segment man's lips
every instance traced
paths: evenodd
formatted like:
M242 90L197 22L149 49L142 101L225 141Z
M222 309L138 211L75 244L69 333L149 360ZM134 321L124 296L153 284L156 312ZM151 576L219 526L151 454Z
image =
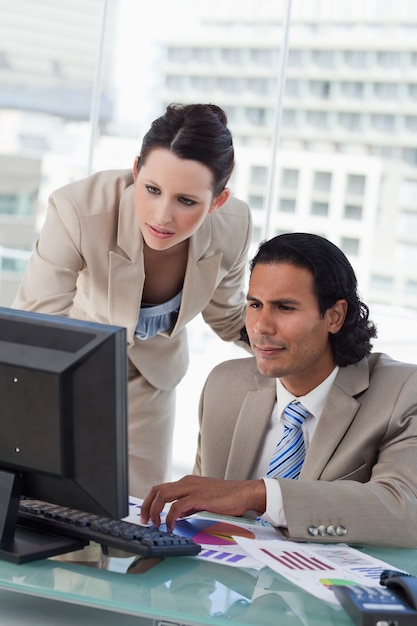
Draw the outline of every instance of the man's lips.
M286 350L286 346L282 345L269 345L255 344L254 348L260 355L265 356L269 356L281 353L285 350Z
M168 238L174 235L175 233L171 231L149 224L147 224L147 227L150 233L155 237L163 239Z

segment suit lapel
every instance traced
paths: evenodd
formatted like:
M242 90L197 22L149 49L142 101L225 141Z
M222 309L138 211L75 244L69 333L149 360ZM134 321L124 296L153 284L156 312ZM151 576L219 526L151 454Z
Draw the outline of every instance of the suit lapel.
M226 479L230 477L237 480L246 480L251 473L257 458L258 452L262 445L276 399L276 387L275 380L256 374L255 377L259 385L258 389L247 392L246 396L236 423L225 475Z
M318 421L317 426L309 446L305 461L299 478L310 480L317 480L328 463L339 443L343 438L361 405L359 400L355 397L368 388L369 384L369 369L367 359L363 360L356 364L341 368L329 393L323 412Z
M221 252L210 254L207 251L211 243L212 237L210 215L208 215L196 233L193 234L190 239L187 265L183 288L183 295L180 309L177 321L172 331L173 335L184 327L196 314L204 309L208 303L215 289L218 278L221 261L223 256ZM202 256L207 253L206 257Z
M145 276L143 254L143 238L135 214L134 191L134 185L130 185L123 192L120 201L118 224L117 249L109 253L109 283L108 287L109 299L109 315L110 323L127 327L128 341L133 341L134 332L137 324Z

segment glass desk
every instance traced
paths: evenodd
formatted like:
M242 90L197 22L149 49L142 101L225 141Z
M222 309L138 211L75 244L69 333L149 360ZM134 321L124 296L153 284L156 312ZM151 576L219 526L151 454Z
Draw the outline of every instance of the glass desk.
M19 566L0 560L0 601L2 609L2 624L38 624L35 611L39 610L39 624L55 623L47 621L48 608L61 611L61 624L66 624L63 618L68 617L68 624L96 624L92 615L97 615L97 624L116 623L122 626L129 624L163 626L167 624L225 626L231 623L238 625L287 626L352 626L351 620L343 610L322 601L294 586L268 568L259 571L238 569L190 557L181 557L162 560L139 560L115 558L107 559L106 568L91 567L87 564L57 560L44 560ZM385 549L373 547L361 550L389 563L394 567L417 575L417 550ZM9 606L9 615L13 610L13 604L22 608L26 602L30 608L30 621L3 621L4 612ZM91 613L83 619L81 609Z

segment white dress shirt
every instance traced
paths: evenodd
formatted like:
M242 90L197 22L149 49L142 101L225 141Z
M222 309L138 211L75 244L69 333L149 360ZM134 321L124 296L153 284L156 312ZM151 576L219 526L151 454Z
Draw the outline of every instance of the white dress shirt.
M340 367L336 366L330 374L320 385L304 396L296 397L283 386L279 378L276 379L277 399L272 412L269 426L265 438L263 447L260 453L251 478L257 479L263 478L266 488L266 511L261 517L275 526L286 526L286 519L279 482L272 478L265 478L267 470L277 444L282 437L284 428L283 415L286 405L295 400L300 401L311 414L304 422L302 427L306 453L326 401L327 397L338 371Z

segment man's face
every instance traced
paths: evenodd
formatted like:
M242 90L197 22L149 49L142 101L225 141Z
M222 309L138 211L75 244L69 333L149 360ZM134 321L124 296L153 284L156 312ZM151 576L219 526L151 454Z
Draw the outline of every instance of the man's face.
M257 264L253 269L249 285L246 318L246 327L259 370L264 376L280 378L285 387L296 396L304 395L321 383L333 370L335 363L329 340L329 333L336 333L343 325L346 309L346 300L340 300L321 317L313 287L313 275L309 270L286 263L272 263L270 264Z

